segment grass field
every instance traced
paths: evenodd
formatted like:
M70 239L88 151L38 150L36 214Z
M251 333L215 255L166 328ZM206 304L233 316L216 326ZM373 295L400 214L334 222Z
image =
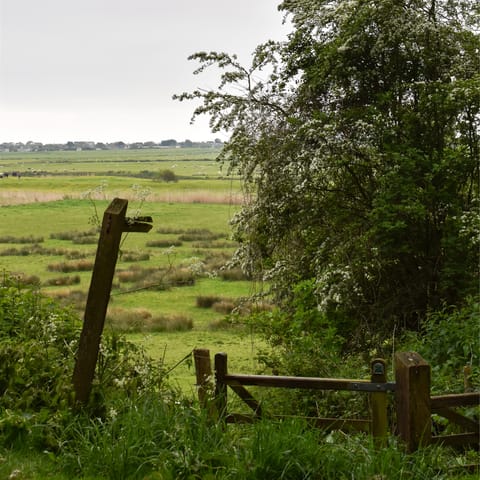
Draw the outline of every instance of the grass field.
M250 372L256 368L254 356L261 344L249 330L226 322L229 312L258 287L236 271L225 271L225 266L237 245L231 240L229 221L238 210L242 199L239 180L221 178L212 150L207 149L161 149L134 151L57 152L1 154L0 161L2 171L34 172L42 170L42 175L9 176L0 181L0 269L18 274L29 281L38 283L43 292L75 307L82 317L98 240L98 223L110 201L116 197L129 199L128 216L149 215L153 217L153 230L147 234L133 233L123 236L107 320L107 328L119 328L147 348L148 352L165 362L166 368L171 368L196 347L209 348L214 352L227 350L234 366ZM134 177L143 170L158 171L167 166L182 174L175 183ZM194 373L186 361L170 373L171 379L187 389L193 389ZM200 299L214 300L210 306L199 306ZM205 173L195 178L196 171Z
M219 152L219 148L163 148L162 149L120 150L70 151L35 152L22 153L18 152L0 152L0 172L7 172L20 171L27 175L46 173L54 175L101 175L101 174L134 176L144 172L156 172L166 169L171 169L178 177L208 178L219 178L226 174L215 160Z

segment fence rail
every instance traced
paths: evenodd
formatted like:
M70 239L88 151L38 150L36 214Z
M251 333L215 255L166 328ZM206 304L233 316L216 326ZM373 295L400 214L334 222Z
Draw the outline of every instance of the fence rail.
M266 416L261 404L245 387L253 387L345 391L370 394L370 419L318 418L307 418L314 424L325 429L346 429L371 433L377 444L383 444L388 434L388 425L396 424L395 434L399 435L409 451L414 451L421 446L429 444L439 444L457 447L480 447L480 424L478 420L467 417L453 408L477 406L480 404L480 392L431 396L430 391L430 383L431 367L417 352L400 352L395 355L395 382L387 382L384 359L374 359L371 364L371 379L367 380L282 376L236 374L228 373L228 358L226 353L216 353L214 363L214 389L210 388L212 376L212 371L209 351L205 349L194 350L199 400L203 407L211 409L213 400L217 416L226 423L249 423ZM456 433L445 435L432 435L432 414L442 416L455 426ZM252 414L232 413L227 411L227 392L229 388L252 410ZM394 392L394 420L388 418L388 392ZM269 415L269 418L278 418L278 415Z

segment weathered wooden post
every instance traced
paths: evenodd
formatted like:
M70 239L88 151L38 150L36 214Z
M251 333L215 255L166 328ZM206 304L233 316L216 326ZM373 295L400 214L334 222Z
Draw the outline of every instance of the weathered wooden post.
M415 451L420 446L429 444L431 440L431 417L430 394L430 366L418 353L412 352L399 352L395 356L396 398L396 407L398 428L400 437L405 442L409 452Z
M196 373L196 382L199 402L201 407L208 410L209 404L209 393L211 393L212 375L210 352L208 349L194 349L193 353Z
M227 353L217 353L214 358L215 378L215 400L217 412L220 420L224 420L226 416L227 412L227 386L225 382L225 377L228 371L227 360Z
M73 382L76 404L86 404L90 394L97 361L101 337L103 330L110 294L121 238L122 232L148 232L152 227L150 217L143 217L131 220L125 217L128 204L127 200L116 198L109 205L104 214L90 286L88 294L83 324L73 376Z
M376 446L380 447L385 445L388 434L388 421L387 410L388 400L386 391L372 392L370 399L371 403L372 427L372 433ZM385 361L382 359L374 359L371 363L371 383L386 383L387 380L386 375Z

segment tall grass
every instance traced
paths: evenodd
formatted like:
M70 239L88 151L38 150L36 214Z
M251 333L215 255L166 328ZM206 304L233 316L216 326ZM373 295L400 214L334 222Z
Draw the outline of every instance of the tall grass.
M184 402L149 396L133 402L126 401L111 407L105 419L75 419L65 431L61 439L62 447L59 460L64 470L73 476L112 479L237 479L260 480L272 479L379 480L435 480L461 478L453 469L451 451L438 448L426 448L410 456L394 440L383 449L375 448L369 436L350 436L337 432L330 434L308 427L302 420L290 419L282 422L262 421L253 425L223 427L219 423L210 421L202 412Z
M144 308L126 309L115 307L111 307L108 311L106 319L106 325L117 332L128 333L135 333L183 331L191 330L193 327L193 319L180 314L162 315L154 315L148 310Z

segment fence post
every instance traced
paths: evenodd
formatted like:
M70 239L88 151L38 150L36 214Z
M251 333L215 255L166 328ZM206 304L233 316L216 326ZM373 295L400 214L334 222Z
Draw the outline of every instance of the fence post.
M208 349L194 349L193 353L196 373L196 381L199 403L202 408L207 409L209 405L209 392L211 392L212 374L210 352Z
M221 420L225 419L227 412L227 386L224 380L228 370L227 363L227 353L217 353L214 360L215 366L215 401L218 415Z
M409 452L415 451L420 446L429 444L431 439L431 419L430 396L430 366L418 353L412 352L400 352L395 355L396 399L396 406L398 429L400 437L405 443Z
M121 240L122 232L148 232L151 228L152 217L138 217L134 219L125 218L128 203L126 199L115 198L106 209L104 213L86 306L83 325L80 337L77 356L72 379L74 389L76 405L87 405L92 386L108 304Z
M375 445L380 447L385 445L388 434L387 398L387 391L371 393L372 436L373 435ZM382 359L374 359L371 363L371 383L386 383L387 380L386 375L385 361Z

